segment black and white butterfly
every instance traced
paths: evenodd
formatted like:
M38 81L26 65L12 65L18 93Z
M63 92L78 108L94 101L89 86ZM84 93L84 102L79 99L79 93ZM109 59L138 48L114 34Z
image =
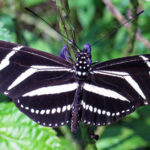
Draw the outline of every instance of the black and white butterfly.
M100 63L92 63L91 58L91 48L89 44L85 44L84 49L76 54L76 60L73 64L60 57L56 56L40 51L31 48L8 42L0 41L0 93L9 96L20 110L34 121L44 126L53 127L65 126L70 120L72 125L72 131L76 131L79 120L84 124L92 126L103 126L108 125L124 117L134 111L137 107L149 104L150 102L150 55L145 55L126 57Z

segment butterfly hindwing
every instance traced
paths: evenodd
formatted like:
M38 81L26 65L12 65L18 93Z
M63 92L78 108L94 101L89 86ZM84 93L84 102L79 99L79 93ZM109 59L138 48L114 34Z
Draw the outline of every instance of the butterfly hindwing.
M83 85L84 90L83 94L82 107L82 116L81 118L82 122L89 125L100 126L108 125L118 120L119 120L128 114L134 111L134 104L129 101L122 95L121 94L117 94L117 90L116 88L114 89L107 83L99 82L100 83L96 85L87 83ZM111 87L111 91L110 88L110 86Z
M14 101L17 107L29 117L36 122L42 125L52 127L58 127L67 124L70 120L71 116L71 112L72 106L73 96L75 93L74 91L70 91L70 92L52 95L51 94L36 96L31 97L27 96L25 97L23 96L16 99Z

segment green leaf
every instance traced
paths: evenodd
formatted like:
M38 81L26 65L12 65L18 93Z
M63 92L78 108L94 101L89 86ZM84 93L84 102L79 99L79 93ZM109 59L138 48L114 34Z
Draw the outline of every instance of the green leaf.
M56 135L55 131L51 128L44 127L40 126L27 117L22 113L18 111L18 110L13 103L0 103L0 149L5 150L61 150L62 148L60 142L60 141Z
M22 2L26 3L25 4L25 6L31 7L32 6L37 5L41 3L47 2L49 0L27 0Z
M150 136L149 138L150 132L150 109L149 105L138 109L137 110L137 111L131 114L121 121L110 126L106 128L102 135L99 139L97 143L97 146L98 150L105 150L109 149L114 150L126 150L142 148L149 148L150 146L149 142L150 140Z
M126 150L135 149L139 147L144 147L148 145L148 143L139 135L132 129L126 127L114 126L110 126L112 127L108 127L105 131L103 135L99 140L97 143L98 150L108 149L115 150Z
M62 47L61 42L58 43L58 41L55 41L51 39L50 43L47 42L40 38L39 39L39 35L35 35L31 33L26 30L24 32L24 37L27 39L29 47L36 49L41 50L45 52L51 53L56 55L60 55L59 54ZM54 44L51 44L52 43Z
M73 143L67 139L66 139L62 137L61 140L61 144L64 150L77 150L78 148L78 146L74 143Z
M83 28L87 28L85 27L89 26L93 19L95 11L95 7L94 6L90 1L88 5L86 2L86 6L85 4L82 8L79 8L77 12L78 18Z
M81 23L82 27L85 28L89 26L92 21L94 17L95 12L94 1L90 0L82 1L70 0L69 2L70 8L75 7L76 7L77 11L77 15L80 23Z
M8 30L5 28L4 27L2 23L0 23L0 40L8 41L12 41L12 38Z

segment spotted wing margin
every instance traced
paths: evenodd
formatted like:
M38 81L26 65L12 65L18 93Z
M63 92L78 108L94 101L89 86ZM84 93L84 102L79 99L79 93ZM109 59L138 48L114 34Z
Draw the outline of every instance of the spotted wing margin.
M84 91L82 105L82 122L90 125L107 125L119 120L128 114L134 111L137 107L149 104L150 102L150 91L149 87L150 83L150 73L149 75L150 67L150 55L140 55L142 56L137 56L122 58L102 63L94 66L91 75L91 79L85 83L83 87Z
M71 106L73 99L74 93L77 87L77 84L74 79L72 65L68 62L56 56L46 53L42 52L26 47L8 42L0 41L0 93L9 96L15 103L18 108L28 116L37 122L43 125L50 126L58 126L63 125L67 123L70 117Z
M13 100L18 108L29 117L36 122L44 126L54 127L58 127L66 124L70 121L71 115L72 105L76 89L77 89L78 85L73 79L68 79L64 76L65 81L60 83L58 81L57 85L52 85L49 83L44 83L44 88L43 86L34 90L25 93L21 96L17 98L13 99Z

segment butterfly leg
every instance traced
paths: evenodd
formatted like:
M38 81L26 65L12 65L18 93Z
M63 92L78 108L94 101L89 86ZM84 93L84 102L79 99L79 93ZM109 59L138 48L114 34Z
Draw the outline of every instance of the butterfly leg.
M64 59L66 60L66 55L68 55L68 53L67 46L65 44L63 48L61 51L59 56Z

